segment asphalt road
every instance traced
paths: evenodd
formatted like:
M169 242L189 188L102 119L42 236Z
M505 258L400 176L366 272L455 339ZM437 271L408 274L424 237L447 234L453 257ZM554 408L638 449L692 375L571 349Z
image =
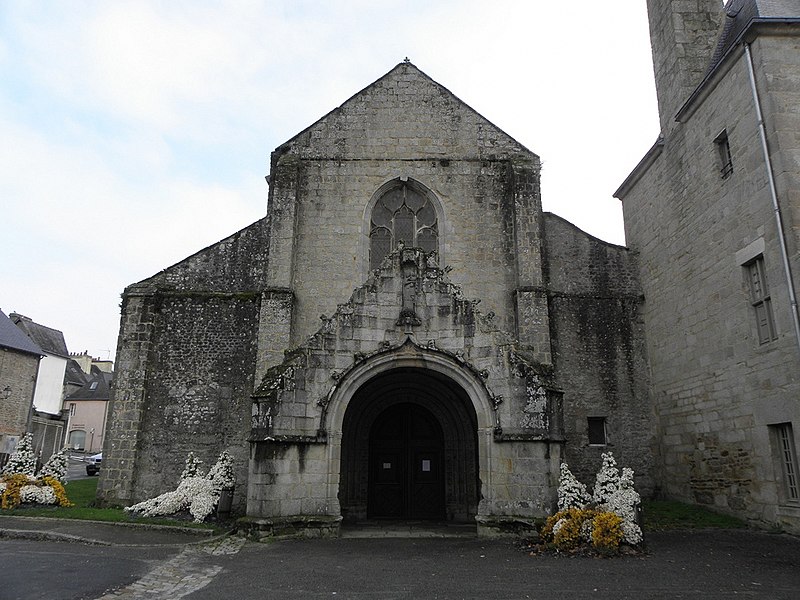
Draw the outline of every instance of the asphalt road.
M0 600L55 600L92 599L102 597L107 590L122 588L135 582L157 566L180 552L180 548L158 547L119 547L97 546L59 542L16 540L0 540Z
M78 479L83 479L89 477L86 472L86 464L81 458L71 457L68 463L68 468L65 480L70 481Z
M467 598L516 599L600 599L699 598L705 599L760 598L795 600L800 597L800 538L753 531L714 531L651 533L646 554L609 559L544 555L530 556L511 542L474 539L360 539L296 540L257 544L234 538L212 544L182 547L95 547L54 542L10 540L0 542L0 600L159 599L217 600L346 598L367 599ZM104 591L117 590L104 597Z

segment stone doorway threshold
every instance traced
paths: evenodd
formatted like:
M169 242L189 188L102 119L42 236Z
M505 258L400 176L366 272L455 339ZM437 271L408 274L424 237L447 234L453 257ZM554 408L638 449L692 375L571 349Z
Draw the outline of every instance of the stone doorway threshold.
M354 523L341 524L340 534L341 538L472 538L477 537L477 527L475 523L466 523L413 520L367 520Z

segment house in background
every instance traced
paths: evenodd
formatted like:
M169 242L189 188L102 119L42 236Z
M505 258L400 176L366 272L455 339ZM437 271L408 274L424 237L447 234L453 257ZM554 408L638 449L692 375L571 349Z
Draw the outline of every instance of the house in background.
M5 464L9 456L14 450L19 439L27 430L31 416L32 406L40 360L44 355L43 351L9 319L7 315L0 310L0 465Z
M93 359L86 353L82 355L72 355L70 362L84 377L83 385L66 397L64 407L68 420L66 444L72 451L82 451L89 454L97 453L102 450L110 395L110 389L113 373L106 370L114 363ZM84 364L88 372L82 371Z
M113 361L93 357L86 351L80 353L70 353L70 359L76 363L84 374L90 374L93 367L97 368L101 371L107 373L113 373Z
M44 356L39 362L33 401L33 412L29 429L33 434L33 444L34 450L43 462L62 447L66 430L66 419L62 413L62 403L64 396L64 384L69 356L63 334L61 331L36 323L30 318L17 313L11 313L9 317L19 330L41 349Z

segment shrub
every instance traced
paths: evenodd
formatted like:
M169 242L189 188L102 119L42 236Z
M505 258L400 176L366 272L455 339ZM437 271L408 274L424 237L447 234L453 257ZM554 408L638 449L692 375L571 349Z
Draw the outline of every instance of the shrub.
M638 507L642 499L634 489L633 470L623 467L621 474L611 452L602 454L602 465L597 474L593 494L589 494L585 486L574 477L566 463L561 463L558 494L558 512L547 518L541 532L541 538L546 543L552 544L559 550L572 550L584 544L589 544L600 552L616 552L622 542L636 546L643 541L642 531L636 521Z
M599 512L594 517L592 521L591 537L592 545L599 550L611 550L616 551L624 537L622 527L623 519L618 515L612 512Z
M2 471L3 475L23 474L35 478L37 462L32 446L32 433L26 433L20 440L11 456Z
M68 461L67 448L63 448L57 453L53 454L47 462L42 468L39 474L40 479L41 478L49 477L63 484L65 481L66 475L68 468Z
M562 511L571 508L581 508L590 502L591 498L584 484L577 480L570 470L566 462L563 462L560 467L560 472L558 494L558 508Z
M185 510L189 511L195 522L201 522L211 514L218 503L222 489L232 488L235 482L232 460L227 451L223 451L216 463L204 477L200 471L201 462L190 453L186 460L185 467L176 490L168 492L126 508L128 512L139 513L146 517L169 515Z
M3 470L3 474L0 480L0 509L14 509L20 504L35 504L71 506L63 486L67 468L67 458L65 449L53 455L37 476L35 471L36 467L36 460L31 445L31 434L26 434L22 439Z

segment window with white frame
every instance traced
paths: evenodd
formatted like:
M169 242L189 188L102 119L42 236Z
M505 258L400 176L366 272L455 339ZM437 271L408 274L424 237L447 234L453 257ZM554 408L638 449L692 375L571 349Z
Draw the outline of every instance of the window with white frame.
M74 450L85 450L85 444L86 432L82 430L72 430L69 435L69 447Z

